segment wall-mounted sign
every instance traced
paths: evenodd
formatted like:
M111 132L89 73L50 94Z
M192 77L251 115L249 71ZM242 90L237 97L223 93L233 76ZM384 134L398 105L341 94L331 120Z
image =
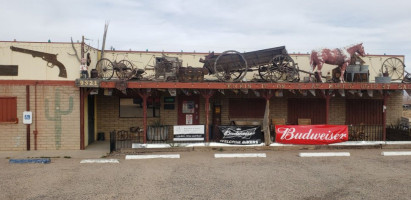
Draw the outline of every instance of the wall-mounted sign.
M188 125L192 125L193 123L193 115L191 114L186 114L186 124Z
M175 104L164 104L164 110L174 110L175 108Z
M172 140L177 141L203 141L204 139L204 125L184 125L180 126L173 126L174 139Z
M175 103L175 97L164 97L164 103Z
M293 144L304 144L321 145L334 143L343 142L348 140L348 126L344 125L275 125L276 135L276 143Z
M99 87L100 83L100 80L96 79L85 79L79 80L78 78L75 82L76 86L79 87Z
M32 112L30 111L24 111L23 114L23 124L32 124Z
M256 144L260 144L262 135L261 132L261 127L259 126L218 126L219 129L223 137L220 141L221 143L234 144L243 145Z
M0 76L18 76L18 65L0 65Z
M182 106L182 113L194 113L195 106L195 102L193 101L183 101Z

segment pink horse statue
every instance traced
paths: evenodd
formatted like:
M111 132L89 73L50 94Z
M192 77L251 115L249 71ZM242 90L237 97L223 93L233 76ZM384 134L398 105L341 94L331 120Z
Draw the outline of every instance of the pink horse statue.
M342 48L332 49L328 49L326 48L318 50L314 50L311 52L310 59L310 65L312 69L313 72L316 66L319 77L321 77L321 70L323 66L324 63L334 65L338 65L340 68L341 72L340 81L344 83L344 73L347 67L351 60L351 57L355 54L353 53L357 53L361 56L364 56L365 54L364 48L362 44L362 43L354 45L353 45Z

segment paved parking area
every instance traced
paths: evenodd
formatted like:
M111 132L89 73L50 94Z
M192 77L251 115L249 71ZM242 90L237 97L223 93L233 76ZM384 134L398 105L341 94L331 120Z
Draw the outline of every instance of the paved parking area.
M382 149L365 149L359 150L330 151L334 152L350 152L350 157L298 157L299 153L318 152L320 151L271 151L237 152L238 153L265 153L267 157L243 158L214 158L215 153L228 153L219 151L199 152L176 152L181 155L179 159L152 159L126 160L124 155L113 156L108 159L118 159L119 163L80 164L81 158L52 158L51 164L9 164L7 159L0 160L0 199L408 199L411 195L411 156L381 156Z

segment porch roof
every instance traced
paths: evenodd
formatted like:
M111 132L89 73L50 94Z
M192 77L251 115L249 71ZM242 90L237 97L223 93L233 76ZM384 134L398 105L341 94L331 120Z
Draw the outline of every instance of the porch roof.
M126 88L144 88L179 89L254 89L256 90L265 89L282 90L280 89L293 90L293 89L300 90L314 90L312 89L331 90L337 89L346 90L411 90L411 83L363 83L359 82L353 83L272 83L244 82L236 83L214 82L165 82L143 81L127 81L111 80L109 81L97 79L77 79L75 82L77 87L100 88L116 88L116 84L125 84Z

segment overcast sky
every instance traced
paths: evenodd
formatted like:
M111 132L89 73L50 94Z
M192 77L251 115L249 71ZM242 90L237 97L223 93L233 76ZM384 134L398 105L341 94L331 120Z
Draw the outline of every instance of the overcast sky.
M337 48L363 41L366 53L373 54L383 54L406 55L406 65L411 67L410 59L411 55L411 1L403 0L286 0L279 1L261 0L143 0L139 1L125 0L13 0L0 0L0 41L38 41L69 42L71 36L76 42L83 35L90 40L85 41L92 46L101 48L105 21L109 20L106 49L113 47L117 50L138 50L163 51L206 52L213 51L220 52L227 50L250 51L284 45L290 53L306 53L314 49L322 47Z

